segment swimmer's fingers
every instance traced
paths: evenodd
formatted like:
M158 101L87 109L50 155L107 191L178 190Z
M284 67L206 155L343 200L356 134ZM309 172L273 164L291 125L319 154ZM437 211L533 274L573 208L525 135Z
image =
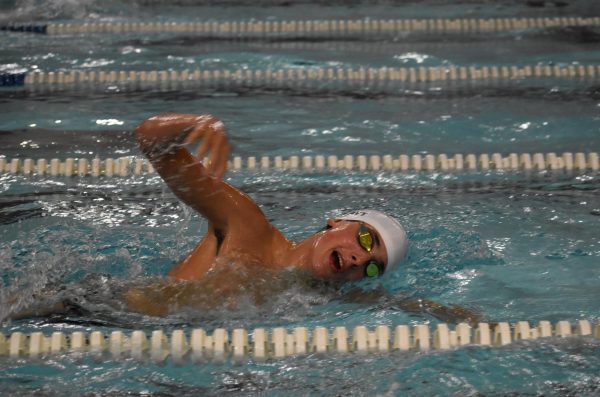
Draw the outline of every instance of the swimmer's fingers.
M229 156L230 154L230 146L226 135L223 134L215 136L214 140L216 141L215 144L211 150L212 152L210 168L211 173L218 178L222 178L227 170Z
M428 313L439 320L450 323L467 322L473 326L481 321L482 321L482 316L474 310L457 305L445 306L436 302L425 299L399 299L393 303L402 310L414 313Z
M452 305L449 307L438 304L431 304L428 301L425 310L425 311L440 320L450 323L455 323L466 322L474 326L479 323L482 319L481 315L467 308L456 305Z
M205 136L198 148L196 154L196 155L201 163L204 159L204 158L208 152L212 150L211 146L213 145L212 140L213 140L213 136L209 134L208 136ZM207 166L206 163L205 166Z
M182 143L185 145L191 144L198 140L203 139L207 135L208 135L216 129L224 129L223 123L213 117L209 115L200 115L196 120L195 124L191 127Z
M480 312L478 312L469 308L457 305L452 305L450 308L450 313L456 318L474 325L478 324L484 320Z
M197 156L200 161L203 161L204 157L210 152L211 156L210 163L205 165L211 174L219 178L223 176L227 169L227 163L230 152L230 147L227 136L223 127L222 123L216 123L211 125L210 132L205 134L202 142L197 151Z
M191 144L200 139L202 139L205 134L206 129L206 125L205 123L201 123L199 124L194 126L188 134L184 140L183 143L185 145Z

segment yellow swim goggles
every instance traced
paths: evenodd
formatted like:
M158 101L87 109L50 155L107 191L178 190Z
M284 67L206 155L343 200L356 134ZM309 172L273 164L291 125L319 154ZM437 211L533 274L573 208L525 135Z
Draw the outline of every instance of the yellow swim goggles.
M360 246L368 252L371 253L373 246L373 238L372 234L366 226L361 223L359 228L358 235L358 239ZM365 268L365 277L374 277L379 276L383 274L385 269L384 265L381 264L374 261L369 261Z

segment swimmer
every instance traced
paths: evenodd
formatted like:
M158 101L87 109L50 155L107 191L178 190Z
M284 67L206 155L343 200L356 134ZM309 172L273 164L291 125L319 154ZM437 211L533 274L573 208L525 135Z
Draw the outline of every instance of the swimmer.
M265 303L275 291L289 287L290 282L300 283L307 278L289 276L290 269L318 280L344 282L387 275L406 258L408 247L406 231L396 219L376 210L357 210L326 221L325 228L298 242L290 241L274 226L270 223L256 203L247 195L222 179L226 172L230 149L225 127L221 121L210 115L181 114L169 113L151 117L139 125L134 132L141 150L177 197L208 220L208 231L189 255L171 269L169 277L153 284L128 288L121 296L129 311L156 316L163 316L190 308L202 310L220 307L236 308L242 296L251 298L256 306ZM457 306L447 307L425 299L414 300L404 296L387 296L381 288L368 292L349 293L346 297L354 301L382 301L387 305L411 312L426 313L451 322L478 320L477 314ZM63 313L78 307L70 299L60 300L50 307L48 299L42 299L45 305L32 308L10 317L19 318ZM198 150L193 155L186 147L199 142ZM206 165L201 160L208 154L210 158Z
M292 267L301 268L322 279L357 280L366 277L380 276L390 271L405 258L408 246L406 232L397 220L376 210L365 210L357 211L327 221L325 229L299 242L290 241L275 227L267 219L259 207L249 196L222 180L226 171L230 148L224 124L215 117L208 115L178 114L162 114L150 118L137 127L136 136L141 150L171 189L183 202L197 211L209 221L208 232L188 256L170 271L170 277L188 280L200 280L220 261L241 262L245 265L264 267L277 270ZM196 155L191 154L185 146L201 140ZM211 155L209 164L203 164L202 159L209 151Z
M191 253L170 271L169 276L174 279L196 281L205 279L209 273L233 263L230 272L219 272L218 280L212 280L211 284L230 284L241 281L235 267L243 267L250 272L275 272L291 268L301 269L318 279L345 281L358 280L365 277L378 277L388 273L404 259L407 253L408 243L406 232L399 222L390 216L375 210L359 210L327 221L324 229L299 242L290 241L274 226L270 223L256 203L247 195L222 179L227 169L230 148L224 124L214 116L170 113L150 117L136 128L136 138L141 150L177 197L208 220L208 231ZM129 307L147 312L155 307L144 291L131 291L127 296ZM200 142L197 152L193 155L185 146ZM205 165L202 160L209 153L210 161Z

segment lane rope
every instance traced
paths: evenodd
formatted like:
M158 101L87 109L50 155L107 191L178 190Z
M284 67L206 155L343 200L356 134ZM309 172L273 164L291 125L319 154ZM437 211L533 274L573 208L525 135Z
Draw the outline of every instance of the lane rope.
M560 28L581 26L590 27L600 26L600 17L565 16L567 17L497 18L448 18L392 19L367 18L361 19L299 20L285 20L279 21L267 20L224 21L146 22L64 23L37 23L25 24L19 23L0 26L0 30L6 31L52 35L93 34L99 33L108 34L139 33L191 33L205 37L233 39L270 38L340 38L359 36L364 37L386 37L409 33L443 33L447 34L458 33L465 34L490 33L536 29Z
M64 86L84 88L99 84L120 84L144 87L161 86L167 84L186 84L195 83L202 86L227 89L239 88L271 88L275 89L298 88L317 90L348 88L357 88L378 91L388 91L419 83L435 83L440 84L517 81L530 78L546 78L595 81L600 77L600 64L573 64L470 66L412 67L383 67L379 68L359 67L307 67L282 69L190 70L166 70L142 71L130 70L96 71L78 70L50 72L39 71L14 73L10 72L0 73L0 86Z
M258 157L252 156L245 158L238 156L229 161L229 170L238 171L243 169L261 171L275 170L330 171L338 170L419 172L484 171L571 171L579 172L599 171L599 157L597 152L584 153L580 152L575 153L567 152L560 155L550 152L548 153L512 153L505 156L499 153L487 154L457 154L450 156L443 154L412 155L404 154L398 156L386 155L347 155L339 157L335 155L298 156L294 155L288 157L278 156L273 157L265 156ZM136 176L155 173L154 167L145 159L133 156L126 157L99 159L76 158L58 159L25 159L0 157L0 173L17 175L38 176L121 177ZM208 165L209 159L205 157L204 162Z
M244 329L215 329L211 335L202 329L194 329L188 334L182 330L173 330L170 335L156 329L149 335L139 329L128 334L116 330L106 335L100 331L45 334L41 332L0 334L0 357L36 359L58 354L85 354L114 359L132 358L163 363L169 359L178 366L191 362L263 360L310 354L347 353L363 354L413 350L424 352L435 349L446 350L468 345L503 346L517 341L551 337L591 336L600 340L600 321L593 327L588 320L578 320L574 330L568 321L559 321L553 326L549 321L541 321L533 328L525 320L512 325L504 321L497 324L479 323L475 328L463 322L452 329L447 324L439 324L432 330L426 324L396 326L393 331L387 325L380 325L371 330L363 325L356 326L350 335L346 327L308 329L301 326L289 331L284 328L255 329L250 333ZM348 83L363 87L399 83L512 80L534 77L541 78L596 79L600 74L600 65L526 65L396 68L311 68L268 70L118 71L70 71L19 73L0 73L0 86L79 85L102 83L150 84L196 82L208 85L223 85L288 87L300 84ZM359 20L187 22L141 22L62 24L15 24L0 26L0 30L55 35L145 33L192 33L199 36L220 39L249 39L350 38L395 37L404 33L447 34L470 34L600 25L600 17L564 17L558 18L369 19ZM415 171L558 170L577 171L598 170L598 153L528 153L494 154L423 155L291 156L232 158L230 170L308 170ZM29 175L119 177L154 173L153 168L144 158L123 157L114 159L0 159L0 173Z
M0 356L7 356L12 359L24 358L37 359L60 354L90 354L98 358L117 360L127 358L164 363L169 357L175 365L212 361L221 362L228 360L239 362L250 360L280 359L285 357L312 354L352 353L363 354L413 350L423 352L431 350L448 350L470 345L495 347L504 346L516 341L553 337L564 338L574 336L600 338L600 321L593 327L588 320L578 320L574 329L569 321L558 321L554 326L548 321L540 321L534 328L526 321L520 321L512 325L507 322L500 322L494 325L482 322L473 327L466 323L457 324L452 330L447 324L438 324L432 331L427 324L407 325L398 325L392 331L388 325L378 325L372 330L363 325L356 326L350 334L346 327L339 326L330 331L324 327L307 328L299 327L289 331L284 328L257 328L250 332L242 328L234 329L231 333L222 328L215 329L211 335L201 328L194 329L187 333L180 329L173 330L169 336L161 330L153 330L149 336L144 330L134 330L129 335L119 330L105 335L101 330L88 333L77 331L68 334L58 331L48 335L41 332L26 333L14 332L7 337L0 333Z

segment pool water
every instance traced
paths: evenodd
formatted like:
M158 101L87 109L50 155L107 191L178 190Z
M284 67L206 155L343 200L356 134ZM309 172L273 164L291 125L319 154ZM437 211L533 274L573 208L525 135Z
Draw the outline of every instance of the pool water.
M287 287L274 293L266 304L182 311L158 318L127 311L118 294L131 283L150 283L164 276L175 262L192 249L206 229L206 221L178 202L156 175L122 178L77 178L0 175L0 333L144 330L202 327L210 332L216 328L328 327L365 325L430 324L454 320L402 310L402 300L420 298L473 309L486 321L599 321L600 287L600 181L598 173L536 172L289 172L230 171L226 180L254 197L270 221L292 239L301 239L322 228L326 220L352 208L378 208L397 216L407 228L411 245L407 262L383 279L342 286L291 284L287 274L274 282ZM139 155L131 131L142 120L161 111L208 112L222 118L230 133L234 155L245 156L426 154L600 151L598 87L592 82L524 81L507 85L458 89L429 86L386 94L355 90L332 92L248 90L204 90L199 88L122 90L117 87L87 91L69 88L53 91L7 88L0 90L0 156L25 158L112 157ZM37 362L0 358L1 390L8 395L407 395L599 395L600 342L590 337L521 341L504 347L472 347L424 353L414 351L367 355L312 355L264 362L212 363L181 367L129 360L103 361L67 355ZM274 43L263 41L211 41L165 34L147 37L137 35L39 36L0 32L5 39L0 46L0 71L153 69L335 66L505 65L564 63L594 64L600 60L597 29L575 30L566 28L477 37L418 37L369 43L358 40ZM228 6L142 1L125 6L118 3L46 1L33 8L29 2L2 1L0 7L16 21L62 21L185 20L192 14L215 20L314 18L508 16L600 15L593 1L545 2L545 7L528 7L520 2L472 2L357 3L350 7L303 2L286 7L276 2L253 6L241 2ZM82 310L64 315L13 320L6 317L31 303L33 295L58 295L77 301Z

